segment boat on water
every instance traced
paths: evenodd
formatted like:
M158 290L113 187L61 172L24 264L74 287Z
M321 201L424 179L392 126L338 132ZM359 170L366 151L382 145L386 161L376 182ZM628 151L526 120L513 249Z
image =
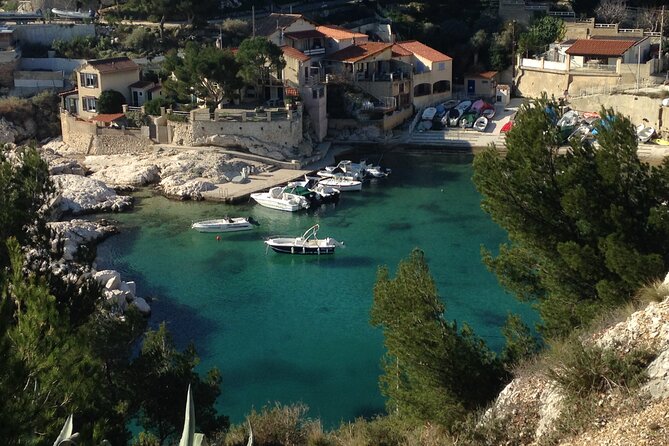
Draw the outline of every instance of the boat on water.
M302 236L298 237L270 237L263 242L275 252L282 253L304 255L316 255L333 254L336 248L345 244L330 237L322 239L317 238L317 233L320 225L316 224L306 230Z
M368 176L374 178L384 178L388 176L392 171L388 168L382 168L379 166L371 166L366 169L366 176Z
M191 228L199 232L233 232L253 229L253 227L259 225L255 220L250 217L232 217L234 218L224 217L225 218L208 220L193 223Z
M323 179L320 177L310 177L305 175L303 180L296 180L288 183L287 188L298 187L304 188L315 194L317 204L334 203L339 202L340 191L336 188L318 183ZM288 191L285 188L284 191Z
M329 186L337 189L342 192L351 191L358 191L362 190L362 181L357 180L348 178L340 175L336 175L331 177L323 179L318 183L325 186Z
M57 17L75 19L93 19L95 16L95 12L92 10L85 11L73 10L64 10L56 8L52 8L51 13Z
M293 212L309 208L310 206L308 199L302 196L284 192L284 188L278 186L270 189L268 192L254 193L250 195L252 199L262 206L278 210Z
M477 118L473 125L473 128L478 131L483 132L484 132L487 126L489 121L488 120L485 116L479 116L481 117Z

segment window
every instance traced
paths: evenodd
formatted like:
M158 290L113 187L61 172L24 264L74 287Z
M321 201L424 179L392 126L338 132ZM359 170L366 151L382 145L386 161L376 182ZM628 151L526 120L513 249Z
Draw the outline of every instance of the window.
M89 73L80 73L80 82L81 86L89 88L97 88L98 86L98 78L97 74Z
M445 70L445 65L447 65L443 62L440 62L438 66L438 70L441 71Z
M97 110L97 99L94 97L83 97L82 100L82 109L85 111L96 112Z
M482 80L481 83L485 85L489 83L488 82L487 80Z
M312 89L312 97L313 99L317 99L318 97L318 91L314 89L313 91Z

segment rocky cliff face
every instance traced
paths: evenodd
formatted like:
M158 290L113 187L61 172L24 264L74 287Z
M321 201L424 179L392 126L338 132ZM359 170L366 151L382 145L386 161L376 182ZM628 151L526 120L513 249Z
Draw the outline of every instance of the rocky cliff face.
M583 345L602 349L618 358L624 358L638 351L647 352L651 361L641 375L643 381L639 386L630 387L613 381L607 382L604 390L594 392L581 399L570 398L570 391L552 379L553 373L547 369L556 364L540 360L517 373L515 378L501 393L481 421L481 425L500 430L496 438L502 438L502 444L533 445L553 444L568 445L654 445L669 444L669 275L664 283L655 288L662 301L650 303L644 308L631 314L623 321L580 338Z

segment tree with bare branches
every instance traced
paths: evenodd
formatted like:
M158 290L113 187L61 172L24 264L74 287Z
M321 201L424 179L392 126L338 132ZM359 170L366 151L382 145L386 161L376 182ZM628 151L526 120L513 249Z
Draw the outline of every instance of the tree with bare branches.
M627 4L625 0L602 0L595 10L596 17L605 23L622 23L627 17Z

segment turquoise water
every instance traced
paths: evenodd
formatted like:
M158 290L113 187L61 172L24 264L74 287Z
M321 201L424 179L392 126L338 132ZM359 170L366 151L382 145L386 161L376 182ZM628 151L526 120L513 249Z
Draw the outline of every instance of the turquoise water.
M303 402L328 425L382 412L384 402L378 390L379 361L383 353L382 334L368 323L377 266L388 265L391 270L416 247L423 249L440 293L447 306L447 318L469 323L496 350L503 344L499 329L510 311L532 318L532 311L504 293L480 260L480 245L495 249L506 236L479 208L480 198L471 181L471 158L454 156L396 153L386 153L381 164L394 170L389 178L366 183L362 192L344 193L338 205L329 205L312 212L295 214L267 209L251 204L232 206L219 204L169 201L146 192L139 193L134 212L115 216L121 223L122 233L103 242L98 249L98 267L118 269L126 280L136 280L140 296L153 297L151 325L166 321L180 347L193 340L202 359L202 368L220 367L224 379L220 408L234 422L242 421L245 413L271 402ZM284 255L266 251L261 239L270 235L299 235L317 221L321 225L320 237L331 236L347 244L333 256L309 257ZM213 234L202 234L189 229L192 221L226 216L252 216L262 224L252 231L223 234L218 242Z

